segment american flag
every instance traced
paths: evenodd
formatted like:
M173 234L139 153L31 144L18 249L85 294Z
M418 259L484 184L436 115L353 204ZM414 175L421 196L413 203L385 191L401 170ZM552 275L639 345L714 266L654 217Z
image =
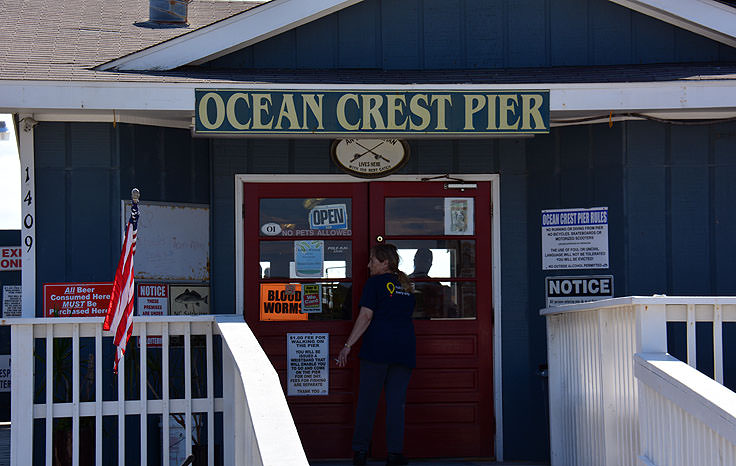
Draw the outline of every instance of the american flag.
M114 329L114 338L113 342L116 348L114 371L117 375L118 364L124 355L127 342L132 332L134 284L133 258L135 253L136 245L138 214L138 204L134 201L131 208L131 216L127 224L125 237L120 259L115 275L111 297L103 326L104 330Z

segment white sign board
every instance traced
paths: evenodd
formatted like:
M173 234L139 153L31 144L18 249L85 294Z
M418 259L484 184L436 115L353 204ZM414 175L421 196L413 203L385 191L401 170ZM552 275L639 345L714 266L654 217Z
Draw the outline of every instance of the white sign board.
M542 211L541 219L542 249L542 270L581 269L605 269L609 267L608 226L608 207L603 207L585 209L569 209L547 210Z
M0 392L11 392L11 355L0 355Z
M2 314L3 318L14 317L22 317L22 285L5 285L2 290L3 300Z
M287 336L288 396L316 396L329 394L329 335L325 333L289 333Z
M613 298L613 275L598 275L596 276L560 276L546 277L545 282L546 307L550 307L568 304L575 304Z
M136 280L163 281L188 281L205 282L209 281L210 262L209 253L209 236L210 222L209 205L144 202L140 201L139 206L140 214L134 267ZM124 232L130 213L130 200L123 201L121 225Z

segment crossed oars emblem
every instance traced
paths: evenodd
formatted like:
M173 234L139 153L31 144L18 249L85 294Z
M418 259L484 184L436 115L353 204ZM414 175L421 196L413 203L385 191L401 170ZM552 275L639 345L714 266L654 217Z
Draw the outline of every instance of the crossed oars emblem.
M373 151L381 145L386 141L381 141L376 145L369 149L364 146L356 141L355 144L356 144L366 151L362 153L355 153L351 161L351 163L369 153L373 153L375 160L382 159L387 162L391 161L382 155Z

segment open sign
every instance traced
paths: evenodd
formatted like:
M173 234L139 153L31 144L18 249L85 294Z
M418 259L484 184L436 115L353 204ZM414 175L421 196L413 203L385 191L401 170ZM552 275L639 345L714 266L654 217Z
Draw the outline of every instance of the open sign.
M347 229L347 210L345 204L335 204L333 205L326 205L318 206L312 209L309 214L309 223L311 229L322 230Z

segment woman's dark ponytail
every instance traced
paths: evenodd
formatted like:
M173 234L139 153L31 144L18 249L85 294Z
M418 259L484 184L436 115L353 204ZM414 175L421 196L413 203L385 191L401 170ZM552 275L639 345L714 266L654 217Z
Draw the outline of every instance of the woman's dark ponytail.
M390 271L398 276L401 285L406 291L413 292L414 290L413 284L408 276L398 268L399 260L398 249L392 244L384 243L382 244L377 244L371 248L371 255L382 262L387 260L389 269Z

